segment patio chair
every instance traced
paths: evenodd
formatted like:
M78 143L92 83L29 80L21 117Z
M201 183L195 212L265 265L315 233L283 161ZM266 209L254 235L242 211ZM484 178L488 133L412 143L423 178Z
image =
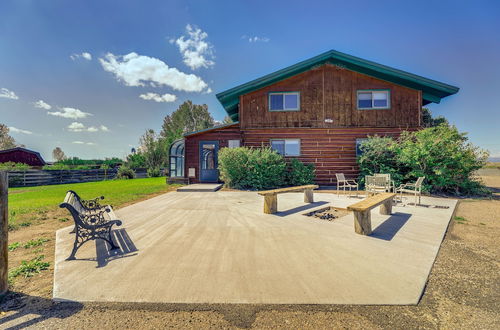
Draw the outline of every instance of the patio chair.
M379 173L374 174L375 177L382 177L386 178L387 185L387 189L386 192L394 192L396 188L395 186L395 182L392 180L391 179L391 174Z
M387 180L388 179L384 176L365 176L365 185L367 194L375 194L379 193L388 192L390 189Z
M400 200L402 203L402 194L405 193L413 194L415 197L415 206L417 206L417 196L418 198L418 204L420 204L421 200L421 196L422 184L425 178L426 177L419 177L415 183L408 183L400 185L396 190L397 191L395 192L400 194Z
M349 192L351 192L352 188L356 188L356 196L358 195L358 191L359 187L358 183L354 180L348 180L346 179L344 174L342 173L336 173L337 185L337 194L339 197L340 193L339 195L340 188L344 188L343 189L345 195L345 192L346 188L349 188Z

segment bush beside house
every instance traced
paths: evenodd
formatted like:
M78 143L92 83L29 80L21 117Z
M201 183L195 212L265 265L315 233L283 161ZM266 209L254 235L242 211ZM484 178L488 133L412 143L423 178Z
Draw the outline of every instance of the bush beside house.
M443 124L438 126L428 128L415 132L405 132L397 139L374 136L363 142L361 146L362 155L358 159L360 170L360 181L364 181L364 176L376 173L390 173L397 185L406 182L414 181L421 176L425 176L424 187L428 192L437 193L444 193L458 195L483 195L489 192L484 186L474 175L475 171L484 166L488 156L487 152L471 144L468 140L465 133L460 133L456 127Z

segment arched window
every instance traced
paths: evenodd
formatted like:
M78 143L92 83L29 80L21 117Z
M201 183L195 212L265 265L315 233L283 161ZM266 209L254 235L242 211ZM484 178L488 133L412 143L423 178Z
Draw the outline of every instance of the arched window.
M170 148L170 153L169 151L170 159L170 165L169 169L170 177L184 177L184 149L185 143L184 139L180 139L173 142Z

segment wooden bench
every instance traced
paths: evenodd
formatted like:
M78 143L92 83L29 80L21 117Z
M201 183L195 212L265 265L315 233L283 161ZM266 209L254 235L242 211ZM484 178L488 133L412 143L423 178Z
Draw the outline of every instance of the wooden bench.
M67 260L75 259L76 251L86 242L91 240L102 239L109 243L112 249L119 249L114 243L111 236L111 229L113 225L121 226L122 222L118 220L110 205L102 206L99 201L105 198L103 196L90 200L83 200L73 191L68 191L63 202L59 207L68 209L72 216L75 223L75 227L72 233L75 233L75 239L73 249Z
M359 234L365 235L369 235L372 233L371 224L371 210L376 207L380 205L380 214L388 215L392 213L392 208L393 198L397 195L394 193L381 193L369 197L357 203L351 205L346 208L354 212L354 222L355 232Z
M310 203L314 203L313 190L314 189L318 188L318 185L304 185L302 186L288 187L258 192L258 194L264 196L264 214L272 214L277 212L277 195L282 193L299 192L304 191L304 202Z

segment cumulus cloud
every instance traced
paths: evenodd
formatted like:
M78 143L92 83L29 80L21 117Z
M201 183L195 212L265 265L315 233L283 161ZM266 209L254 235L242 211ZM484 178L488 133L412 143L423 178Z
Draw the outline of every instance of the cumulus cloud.
M81 54L74 54L70 55L70 57L72 60L76 60L80 58L82 58L90 61L91 59L92 61L92 55L90 53L86 52L82 52Z
M0 91L0 98L5 98L9 99L18 100L19 98L14 92L6 88L1 88Z
M207 41L208 34L200 29L201 28L194 27L189 24L186 27L186 34L176 39L171 39L169 43L176 44L183 57L183 62L193 70L202 67L207 68L214 65L213 45Z
M37 108L46 109L44 110L49 110L53 107L42 100L40 100L38 101L33 103L33 105Z
M18 133L22 134L26 134L30 135L34 133L33 132L26 130L21 129L14 127L8 127L10 132Z
M97 132L100 130L106 132L110 131L109 130L106 126L102 125L98 128L99 127L92 126L88 127L83 124L79 122L73 122L66 128L71 132Z
M201 78L193 74L187 74L182 72L175 68L169 66L159 59L147 56L143 56L133 52L123 56L117 55L109 53L99 60L104 70L113 73L118 80L123 82L126 86L144 86L148 83L154 87L164 85L171 87L175 90L190 92L201 92L209 86Z
M91 142L75 141L71 142L74 144L87 145L95 145L95 143Z
M243 35L242 38L243 39L244 39L251 43L260 42L264 42L266 43L270 41L270 38L266 37L252 36Z
M158 102L172 102L176 101L177 98L176 95L170 94L167 93L162 95L155 93L148 93L144 94L141 94L139 97L145 100L152 100Z
M85 118L93 115L90 113L84 112L78 109L69 107L58 108L62 111L48 112L46 113L53 116L64 117L62 118L76 119Z

